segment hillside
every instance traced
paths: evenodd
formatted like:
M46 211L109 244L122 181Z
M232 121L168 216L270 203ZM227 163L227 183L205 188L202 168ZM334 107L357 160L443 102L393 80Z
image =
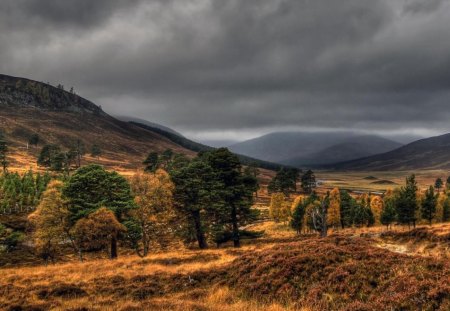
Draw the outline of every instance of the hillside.
M133 170L141 166L142 159L151 151L161 151L170 148L177 152L193 155L193 152L174 143L169 139L157 133L129 123L117 120L106 113L97 105L79 96L47 84L22 78L0 75L0 129L5 136L10 146L9 160L12 167L21 168L35 167L36 157L42 145L49 143L60 145L64 148L68 148L78 140L82 141L88 152L93 144L97 144L101 148L103 153L100 159L93 159L88 156L84 157L86 162L93 161L122 171ZM40 147L27 149L27 143L30 136L36 132L41 138Z
M295 166L302 166L306 165L311 166L320 166L320 165L346 161L366 157L377 154L393 150L402 146L401 144L384 138L372 135L353 137L346 141L328 147L315 153L282 161L285 164Z
M327 168L341 170L407 170L430 169L450 169L450 134L447 134L420 140L386 153L381 154L350 161L338 163L327 166Z
M373 135L361 135L351 132L276 132L230 146L230 151L268 161L297 166L316 164L333 163L375 154L392 150L401 146L401 144L388 139ZM337 162L335 156L339 159Z

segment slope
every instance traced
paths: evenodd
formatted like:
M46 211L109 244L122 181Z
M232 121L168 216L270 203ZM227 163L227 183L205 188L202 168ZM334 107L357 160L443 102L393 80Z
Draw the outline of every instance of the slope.
M450 134L443 135L419 140L389 152L359 159L345 162L338 163L327 166L327 168L341 170L407 170L430 169L450 169Z

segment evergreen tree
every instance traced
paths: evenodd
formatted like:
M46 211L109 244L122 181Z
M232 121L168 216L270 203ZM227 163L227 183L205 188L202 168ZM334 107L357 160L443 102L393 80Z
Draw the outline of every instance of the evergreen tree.
M32 134L29 139L28 144L33 146L37 147L37 146L39 143L40 139L39 135L35 133L36 134Z
M385 200L383 208L380 216L380 220L381 224L385 225L388 230L392 223L396 222L396 214L395 201L393 197L389 194L389 195L385 197Z
M290 224L291 227L296 230L297 234L300 234L303 228L304 224L304 218L306 210L306 203L302 196L297 196L294 201L291 208L292 212L292 218Z
M356 202L354 198L346 191L341 189L340 193L340 197L341 207L340 211L341 213L340 217L341 221L341 228L350 227L354 224Z
M304 192L308 193L306 194L311 194L313 190L316 186L316 182L315 175L312 170L309 170L303 174L301 178L301 186Z
M434 218L436 212L437 198L434 191L434 187L430 186L428 190L425 192L425 196L422 201L421 204L421 212L422 218L427 220L428 221L430 226L431 226L433 218Z
M159 161L159 156L157 152L151 152L143 162L143 163L145 166L144 170L147 172L155 172L158 167Z
M253 202L253 194L257 188L257 180L251 176L247 176L243 174L241 165L237 156L232 153L226 148L220 148L201 155L213 169L216 181L222 185L219 195L221 199L219 206L220 211L218 210L221 219L225 219L225 228L230 227L231 234L234 246L239 248L240 244L240 235L239 228L255 220L259 214L257 210L252 208Z
M7 157L8 149L8 145L2 133L0 133L0 164L3 170L4 173L5 171L6 173L8 164Z
M415 226L417 218L416 213L418 209L418 203L416 195L417 189L417 183L415 179L415 175L412 175L406 178L406 186L402 187L397 195L395 204L396 208L397 219L400 224L406 224Z
M102 151L100 147L96 144L93 144L91 148L91 155L92 157L96 157L98 159L102 153Z
M435 182L435 186L434 187L437 191L439 193L441 188L443 187L443 180L441 178L437 178Z
M130 186L126 179L116 172L108 172L102 166L96 165L88 165L77 170L69 179L63 190L63 194L68 198L70 217L71 222L74 223L80 219L85 217L102 207L106 207L114 213L119 222L123 222L127 213L135 207L131 193ZM117 257L117 240L113 235L111 238L111 258Z

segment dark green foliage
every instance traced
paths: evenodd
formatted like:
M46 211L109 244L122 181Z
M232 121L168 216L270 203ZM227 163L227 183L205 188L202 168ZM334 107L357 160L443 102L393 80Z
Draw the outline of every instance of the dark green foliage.
M302 230L304 225L303 222L307 204L304 202L308 200L303 200L305 201L301 201L295 206L291 221L290 222L290 226L299 234L300 234Z
M5 245L7 253L8 252L12 251L15 249L16 249L19 244L24 240L25 236L22 232L17 231L13 231L11 234L9 234L4 238L3 243Z
M268 186L269 193L277 192L281 192L288 196L291 192L295 192L297 189L296 185L299 179L299 175L300 171L294 168L281 168L276 175L271 181Z
M157 152L151 152L143 162L144 166L145 164L145 169L143 169L147 172L155 172L158 167L159 161L159 156Z
M434 188L439 192L440 190L443 186L443 180L441 178L437 178L435 182Z
M431 225L431 224L436 212L437 199L437 195L435 194L434 187L430 186L428 190L425 192L425 196L422 201L421 204L421 214L422 218L428 220L429 224Z
M101 207L106 207L114 212L120 222L126 212L135 207L131 193L130 186L125 178L120 175L116 172L110 172L105 170L102 166L96 165L88 165L77 170L69 179L63 190L63 194L69 199L69 210L71 214L71 219L74 223L79 219L87 216Z
M91 151L91 156L94 157L99 158L99 157L102 153L102 151L100 147L96 144L94 144L93 146L92 144Z
M341 224L342 228L349 227L353 225L354 221L356 204L356 200L346 191L341 189L340 194L340 200L341 204L340 211Z
M400 224L406 224L411 225L412 223L415 227L416 219L416 212L418 209L418 204L416 196L417 189L417 185L414 174L406 178L406 186L402 187L396 199L395 206L396 206L397 220Z
M138 249L139 247L139 242L142 238L143 234L142 229L138 222L134 219L131 218L123 222L123 224L126 228L127 230L125 234L126 241L128 241L128 242L133 249Z
M396 216L397 218L396 212L394 198L389 198L384 201L384 205L385 204L380 217L380 222L388 228L389 228L390 225L396 221Z
M446 222L450 221L450 199L446 199L443 206L443 221Z
M42 193L50 180L50 175L46 173L45 175L38 174L34 174L31 170L22 176L17 173L7 173L0 176L0 211L3 211L4 213L13 212L27 211L37 206Z
M37 163L39 166L43 166L49 168L56 165L54 163L56 159L61 153L61 148L57 145L48 144L43 147L38 157Z
M38 134L35 133L31 135L28 142L30 146L31 145L36 146L39 144L40 138Z
M314 172L311 170L309 170L303 174L301 178L301 186L304 192L308 193L309 194L313 191L316 186L316 181Z
M0 133L0 165L2 168L4 173L5 172L6 172L8 164L7 157L8 149L8 145L2 133Z
M200 153L198 157L179 168L169 170L175 186L174 198L179 217L185 225L182 231L185 241L191 241L194 237L200 248L206 248L208 238L218 244L231 232L234 245L239 247L240 235L240 228L256 219L258 212L252 208L253 200L253 194L257 189L258 185L255 177L250 174L243 174L239 159L225 148L221 148L210 152Z

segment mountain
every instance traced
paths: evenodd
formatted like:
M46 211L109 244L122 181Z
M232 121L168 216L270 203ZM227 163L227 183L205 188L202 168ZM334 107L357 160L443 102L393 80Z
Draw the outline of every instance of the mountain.
M276 132L230 146L229 148L234 152L261 159L268 161L290 165L298 166L314 164L334 163L338 161L343 161L392 150L401 146L401 144L382 137L371 135L362 135L352 132Z
M182 134L166 126L156 123L152 122L142 119L134 117L126 116L113 116L116 118L122 121L128 122L132 122L146 125L150 128L154 128L162 130L166 132L172 133L179 136L183 136Z
M202 139L204 140L199 140L199 142L205 145L218 148L223 147L227 147L238 143L239 141L234 140L220 139L215 140L211 139Z
M171 132L167 132L161 129L151 127L148 125L136 122L130 121L131 124L153 131L154 131L167 138L173 142L179 145L192 151L197 152L211 151L216 148L193 141L183 136L180 136ZM272 170L278 170L282 165L249 157L244 155L236 154L242 164L247 165L255 165L261 168Z
M36 157L42 144L57 144L65 148L70 148L78 139L82 142L88 152L94 143L102 149L103 155L99 160L86 156L84 161L98 163L120 170L127 170L139 168L143 159L151 151L161 152L169 147L176 152L194 156L193 152L174 143L169 139L157 133L132 124L115 119L106 113L97 105L77 95L47 84L23 78L0 75L0 129L10 145L10 162L13 167L22 168L35 167ZM30 136L37 133L40 137L41 141L39 148L27 148L27 143Z
M419 140L389 152L355 160L338 163L327 166L328 169L347 170L407 170L430 169L450 169L450 134L443 135Z
M400 143L380 137L371 135L366 135L362 136L352 137L345 141L331 146L317 152L305 156L292 158L282 161L283 164L294 166L315 166L315 167L327 164L346 161L366 157L393 150L402 146Z
M36 168L36 159L43 144L56 144L67 150L79 141L84 145L87 153L84 159L84 163L98 163L125 173L129 173L142 166L142 161L148 153L153 151L161 152L169 148L175 152L193 156L199 151L211 150L212 148L189 140L180 135L158 127L132 122L124 122L109 115L92 102L62 88L24 78L14 77L0 74L0 131L7 141L10 149L8 160L14 169L27 169L31 167ZM276 169L280 166L244 157L240 158L248 163L254 162L264 168ZM100 146L103 155L98 159L89 156L89 151L94 144ZM34 134L39 134L40 142L38 147L28 147L28 140Z

